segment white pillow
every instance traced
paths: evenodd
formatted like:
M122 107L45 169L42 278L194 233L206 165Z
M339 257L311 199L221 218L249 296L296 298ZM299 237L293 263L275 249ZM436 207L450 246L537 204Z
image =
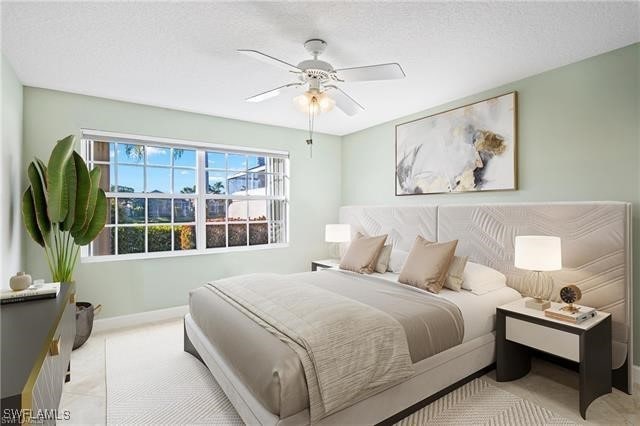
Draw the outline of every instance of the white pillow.
M388 266L389 270L394 273L400 273L409 254L409 252L402 250L396 249L392 249Z
M464 278L462 288L468 290L477 295L481 295L501 288L506 287L506 276L500 272L487 266L471 262L467 262L463 275Z
M387 271L389 263L392 247L391 245L384 245L380 253L376 263L375 272L382 273L388 272Z

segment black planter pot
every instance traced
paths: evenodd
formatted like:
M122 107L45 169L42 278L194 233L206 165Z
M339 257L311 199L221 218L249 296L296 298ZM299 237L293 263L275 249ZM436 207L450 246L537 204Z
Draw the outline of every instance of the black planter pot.
M76 302L76 333L73 348L74 350L80 347L87 341L91 334L93 326L94 316L94 307L91 303L85 302Z

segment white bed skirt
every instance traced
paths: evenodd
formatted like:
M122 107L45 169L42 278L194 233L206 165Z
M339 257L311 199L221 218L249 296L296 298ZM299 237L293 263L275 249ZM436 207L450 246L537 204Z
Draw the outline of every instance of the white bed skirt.
M327 417L321 420L319 424L374 424L384 420L400 412L490 365L495 361L495 333L489 333L449 349L415 364L416 372L412 377L394 386ZM215 346L215 342L210 342L188 313L185 317L185 331L201 357L245 423L249 424L276 425L300 425L309 423L309 412L305 410L283 419L265 409L224 360Z

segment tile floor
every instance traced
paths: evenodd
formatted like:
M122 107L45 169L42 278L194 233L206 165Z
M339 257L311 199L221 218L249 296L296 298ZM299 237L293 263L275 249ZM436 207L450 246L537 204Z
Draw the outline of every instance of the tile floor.
M500 383L495 381L495 372L488 373L484 378L499 388L531 401L571 420L586 424L633 424L640 425L640 386L636 385L633 397L614 389L613 393L602 397L593 402L587 412L587 422L583 421L578 412L578 377L576 373L541 360L534 360L532 371L525 377L517 381ZM64 425L77 424L106 424L105 342L105 336L140 331L140 327L133 329L126 329L94 334L85 345L72 353L71 362L72 381L65 383L60 410L70 410L71 419L59 423ZM172 321L144 326L151 333L154 328L170 326L182 333L181 320Z

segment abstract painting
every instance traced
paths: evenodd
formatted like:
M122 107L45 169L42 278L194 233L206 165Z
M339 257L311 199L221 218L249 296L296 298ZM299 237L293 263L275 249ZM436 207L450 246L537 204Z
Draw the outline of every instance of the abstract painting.
M411 195L437 193L503 190L516 190L516 142L517 92L512 92L507 94L478 102L402 124L396 126L396 195Z

